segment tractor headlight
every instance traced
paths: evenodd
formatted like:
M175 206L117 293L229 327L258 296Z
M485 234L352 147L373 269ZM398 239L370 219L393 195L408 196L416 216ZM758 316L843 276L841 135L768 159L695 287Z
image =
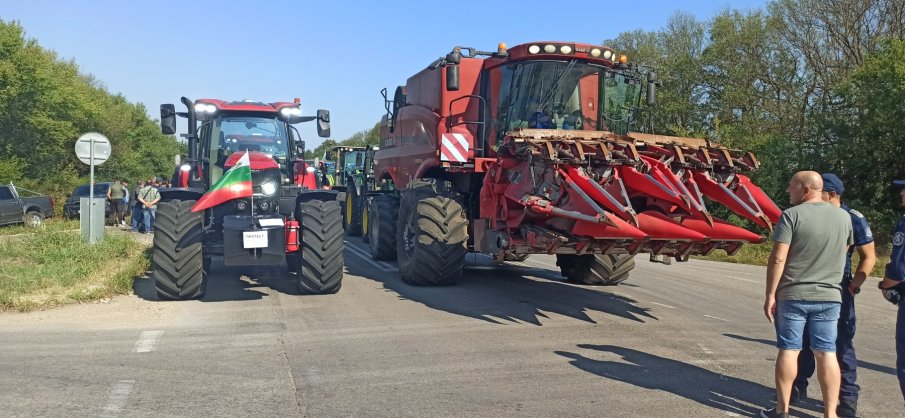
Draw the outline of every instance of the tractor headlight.
M277 183L270 181L266 181L268 182L263 182L261 185L261 190L262 194L269 196L275 194L277 190L278 186Z
M280 110L280 113L285 117L297 117L301 116L301 109L298 107L285 107Z

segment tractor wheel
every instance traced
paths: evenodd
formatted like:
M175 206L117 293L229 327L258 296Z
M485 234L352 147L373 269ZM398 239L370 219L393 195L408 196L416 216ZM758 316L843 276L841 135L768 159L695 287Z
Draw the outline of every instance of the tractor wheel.
M397 221L399 210L399 199L393 196L382 194L375 197L370 206L370 214L368 222L368 241L370 253L373 259L378 260L392 261L396 259L396 233Z
M441 186L435 180L418 180L410 183L410 187L403 193L397 229L397 257L401 278L407 283L415 285L449 285L459 280L463 273L467 239L467 221L461 204L456 200L458 196L456 192Z
M582 255L560 254L557 258L557 264L561 269L562 275L572 282L589 285L615 285L629 278L629 273L635 267L634 256L625 254L603 255L586 254Z
M23 222L25 226L34 228L42 226L44 218L41 212L35 211L30 211L25 214L23 218Z
M154 226L155 230L153 241L153 254L152 258L156 289L159 300L184 300L201 298L205 292L209 262L205 262L203 251L202 213L194 213L190 211L195 204L196 200L173 200L158 204Z
M362 230L361 226L360 211L358 199L359 199L357 191L354 185L348 188L346 193L345 200L344 229L347 235L352 236L360 236Z
M344 250L342 227L342 212L337 201L322 201L312 200L300 203L297 211L300 223L300 255L294 258L297 263L296 268L300 293L305 294L326 294L339 292L343 278L344 262L343 254Z
M365 199L361 209L361 221L362 241L365 243L369 243L369 218L370 204L367 199Z

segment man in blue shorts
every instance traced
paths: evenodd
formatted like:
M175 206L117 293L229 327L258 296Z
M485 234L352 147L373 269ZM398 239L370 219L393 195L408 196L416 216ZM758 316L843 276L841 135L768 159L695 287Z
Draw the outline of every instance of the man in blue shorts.
M842 281L842 302L837 330L836 353L841 372L841 386L839 396L839 405L835 412L841 417L855 417L860 387L856 384L857 376L857 361L853 344L856 326L855 309L855 297L875 265L876 259L872 234L866 218L859 212L846 206L841 200L844 189L844 185L839 177L831 173L822 174L823 184L822 199L846 211L851 219L855 244L848 249ZM791 403L795 404L801 398L806 398L808 379L813 375L815 367L814 357L811 351L805 350L800 353L798 360L798 373L792 390ZM853 275L852 271L851 257L856 249L859 255L859 263ZM804 346L811 345L806 331L804 337Z
M774 230L774 245L768 260L764 312L767 318L775 325L778 353L775 365L775 377L777 404L774 408L762 410L760 415L765 418L788 417L791 392L797 372L797 358L803 347L803 333L807 325L811 342L809 348L814 352L818 378L822 391L825 409L828 417L835 417L840 385L840 368L835 354L837 327L841 302L841 281L848 247L853 244L852 226L848 214L822 199L823 180L818 172L802 171L793 176L787 189L792 207L784 211Z
M879 286L885 299L898 306L895 337L897 358L896 365L896 371L902 394L905 399L905 301L901 300L905 298L905 215L899 221L893 235L893 249L882 281ZM905 207L905 180L898 180L893 182L900 190L901 203Z

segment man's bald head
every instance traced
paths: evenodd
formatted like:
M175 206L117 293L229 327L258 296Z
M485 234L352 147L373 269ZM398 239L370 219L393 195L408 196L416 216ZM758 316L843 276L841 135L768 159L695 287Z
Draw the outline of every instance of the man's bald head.
M821 193L823 186L823 180L819 173L812 171L801 171L794 174L787 189L790 197L790 204L797 205L804 202L821 201Z

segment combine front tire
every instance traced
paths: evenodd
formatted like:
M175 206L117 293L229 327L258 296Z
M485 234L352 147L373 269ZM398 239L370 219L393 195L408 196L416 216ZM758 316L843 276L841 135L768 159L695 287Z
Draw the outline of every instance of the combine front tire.
M296 268L300 293L305 294L324 294L335 293L339 291L343 277L344 263L343 253L344 249L342 227L342 212L337 201L321 201L314 200L301 203L298 208L298 217L300 221L300 241L299 256L290 258L297 262Z
M380 260L391 261L396 259L396 242L397 234L396 230L399 211L399 199L393 196L382 194L375 197L370 206L370 215L368 221L368 243L371 256L376 260Z
M455 199L456 193L449 189L440 187L437 181L430 180L418 180L410 183L409 187L403 194L397 230L397 256L401 278L407 283L415 285L446 285L455 283L463 274L467 238L467 221L461 204Z
M562 275L572 282L589 285L615 285L627 279L631 270L636 266L632 255L623 254L605 255L597 255L591 254L579 255L559 254L557 258L557 264L561 269Z
M194 213L190 211L195 204L195 200L174 200L158 204L156 214L152 256L156 290L159 300L179 300L196 299L202 297L205 291L209 264L203 256L202 213Z

